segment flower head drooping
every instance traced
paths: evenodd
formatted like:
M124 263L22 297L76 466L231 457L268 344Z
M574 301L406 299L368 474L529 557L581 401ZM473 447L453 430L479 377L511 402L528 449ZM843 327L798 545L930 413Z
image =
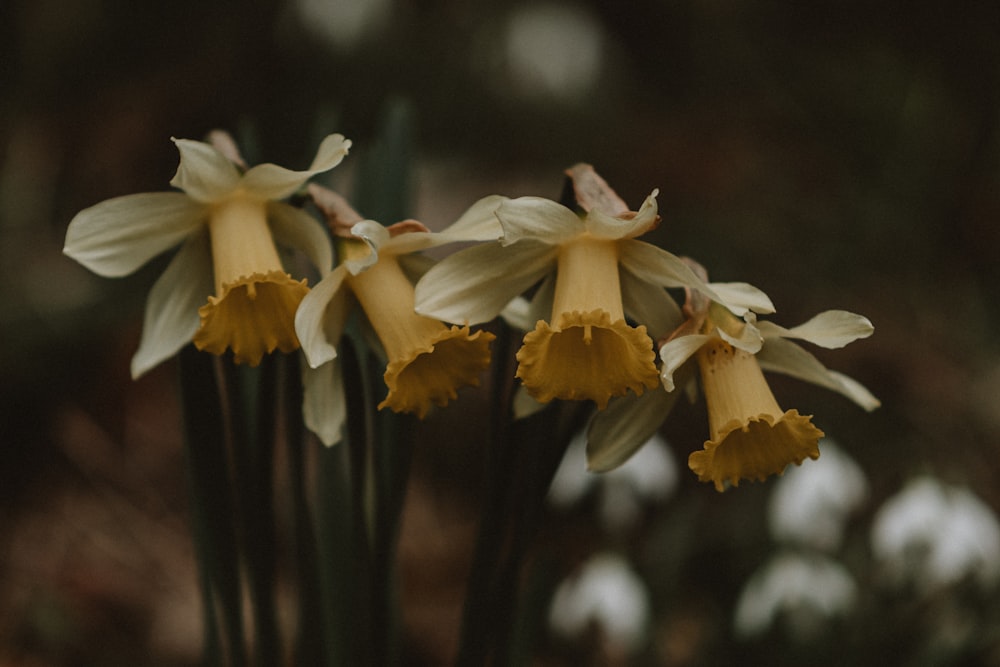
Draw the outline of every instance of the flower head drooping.
M513 299L541 281L531 305L535 328L526 335L518 355L518 376L530 394L543 403L553 399L592 400L603 409L611 398L632 390L636 395L657 385L652 342L644 325L631 326L624 317L649 308L642 298L651 291L659 291L658 304L670 300L660 286L708 288L676 256L634 239L659 224L655 190L634 213L588 165L578 165L567 171L583 216L557 203L533 196L503 201L495 212L503 232L497 242L459 251L432 268L416 286L416 311L449 322L474 324L492 319Z
M287 352L299 348L293 325L294 311L308 290L304 280L295 280L283 269L275 243L301 249L319 270L327 271L332 263L332 252L327 235L311 216L278 200L291 196L311 177L338 165L352 144L339 134L328 135L322 142L309 170L293 171L268 163L246 169L230 137L215 131L207 143L175 138L182 159L171 184L183 192L137 194L111 199L80 212L69 224L64 252L100 276L115 277L130 274L158 254L178 244L184 244L150 292L140 346L132 361L132 377L139 377L192 341L200 349L221 355L230 348L237 362L258 365L263 355L277 349Z
M363 220L336 194L314 185L309 191L334 228L342 261L302 300L294 323L309 365L314 369L336 362L336 347L346 324L351 298L358 302L382 345L388 361L384 378L389 393L378 407L425 416L432 405L443 406L457 395L457 387L478 384L480 373L490 364L489 344L495 337L487 331L471 332L468 326L447 326L436 320L416 314L413 308L413 285L403 269L407 254L451 242L491 239L498 234L494 211L500 200L494 196L481 200L448 229L434 234L417 221L405 221L387 228L374 221ZM329 445L339 440L340 425L316 411L306 415L308 425ZM312 391L306 375L306 393Z
M767 322L757 322L753 312L747 312L742 320L724 305L689 291L685 309L689 318L659 350L663 364L661 375L666 390L674 390L673 375L678 367L693 356L699 368L709 414L710 436L702 451L691 453L689 465L702 481L712 481L720 492L729 484L737 487L741 479L765 480L769 475L782 473L787 465L819 457L818 441L824 434L811 423L811 416L802 416L795 410L782 411L763 376L762 367L792 375L838 391L870 411L880 404L863 386L847 377L826 369L811 354L784 339L800 338L828 348L838 348L874 332L871 323L864 317L843 311L827 311L798 327L786 329Z

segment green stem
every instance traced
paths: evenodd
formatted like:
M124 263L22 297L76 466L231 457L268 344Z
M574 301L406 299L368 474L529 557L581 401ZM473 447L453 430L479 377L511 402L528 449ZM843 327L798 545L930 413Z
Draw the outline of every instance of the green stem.
M225 442L224 409L215 358L186 346L179 354L180 382L185 438L185 449L192 502L193 535L204 587L205 616L209 622L206 631L206 661L210 664L225 664L223 653L228 654L230 665L241 667L248 665L242 616L242 599L240 581L240 558L232 519L234 512L229 464ZM216 603L221 613L221 635L215 620Z

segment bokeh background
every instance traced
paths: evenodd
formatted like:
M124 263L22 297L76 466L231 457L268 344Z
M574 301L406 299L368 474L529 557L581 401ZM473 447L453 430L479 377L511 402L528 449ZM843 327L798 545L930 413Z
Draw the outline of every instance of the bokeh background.
M354 166L376 142L380 118L403 104L414 123L409 214L439 228L484 194L559 196L565 167L586 160L634 207L657 187L664 221L651 240L707 266L714 280L748 280L768 292L788 327L830 307L865 313L876 325L874 337L818 357L867 385L884 403L872 415L821 389L777 377L772 384L781 405L810 415L861 472L834 474L833 488L851 487L832 541L786 540L774 526L775 480L719 493L696 481L684 463L707 435L703 404L681 405L662 430L676 474L611 527L601 519L602 495L552 509L529 566L551 591L595 554L615 552L639 591L638 636L592 621L580 639L566 619L549 621L550 595L533 598L528 610L539 626L525 652L537 664L1000 664L1000 619L995 603L999 549L995 513L1000 508L1000 284L1000 6L995 3L698 1L294 0L131 2L123 0L5 0L0 12L0 665L196 665L201 640L173 362L133 383L127 365L138 341L144 297L162 263L122 280L98 279L60 254L66 226L77 211L112 196L166 189L178 159L169 137L201 138L210 128L228 128L247 143L252 159L302 168L322 134L340 131L356 143L333 181L350 193ZM399 548L407 664L447 664L454 647L482 472L460 410L436 412L417 447ZM751 580L778 557L790 555L837 571L826 598L820 576L806 576L805 592L778 593L765 622L737 622ZM914 512L915 535L894 567L877 545L880 512L915 480L942 485ZM968 500L953 517L932 504L956 497ZM958 523L944 556L935 541Z

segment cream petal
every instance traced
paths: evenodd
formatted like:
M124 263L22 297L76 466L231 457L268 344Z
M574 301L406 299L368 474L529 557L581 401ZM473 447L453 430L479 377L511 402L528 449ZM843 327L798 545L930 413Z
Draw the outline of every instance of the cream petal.
M275 200L283 199L293 194L313 176L331 169L338 165L348 153L352 143L339 134L331 134L323 140L309 169L302 171L291 170L271 163L266 163L254 166L243 175L240 186L246 190L264 199Z
M520 384L516 388L512 405L512 412L515 419L523 419L532 415L544 409L548 404L542 403L531 396L524 385Z
M769 338L763 348L756 356L761 368L767 371L782 373L823 387L842 394L868 411L874 410L881 404L868 390L859 383L844 375L828 369L813 355L798 345L782 338Z
M660 375L663 386L669 392L674 392L675 387L673 375L681 365L691 357L713 337L701 334L691 335L679 336L667 342L660 347L659 353L662 363Z
M346 421L346 402L339 360L334 359L316 368L310 368L307 362L302 363L303 405L303 416L305 425L327 446L336 445L342 438L343 427Z
M504 202L509 201L508 197L497 195L490 195L477 201L468 209L453 223L441 231L439 235L464 241L484 241L500 239L503 234L503 229L496 215L496 211Z
M866 317L843 310L831 310L820 313L801 325L788 329L770 322L758 322L761 333L767 338L779 337L801 339L825 348L832 349L840 348L856 340L871 336L874 330L872 323Z
M295 315L295 330L304 354L310 366L316 368L328 362L337 356L335 345L339 340L346 322L347 290L341 288L348 271L342 264L336 268L312 288L301 301Z
M532 331L536 326L539 320L544 320L549 318L552 312L555 288L555 271L545 277L533 295L530 300L519 297L511 301L499 315L512 326L524 332Z
M735 282L723 283L711 282L707 284L718 297L717 301L728 308L736 314L742 316L748 310L756 313L765 314L776 312L773 304L767 295L759 289L749 284L741 282Z
M643 234L656 226L658 219L658 208L656 198L659 190L654 190L646 199L635 216L630 219L618 218L596 209L590 211L584 221L587 229L593 236L605 239L613 239L632 238Z
M179 244L201 226L207 218L207 208L182 193L165 192L128 195L107 200L78 213L69 224L63 252L95 273L107 277L119 277L133 272L155 256Z
M745 321L740 327L737 335L730 334L721 327L717 327L715 331L721 338L734 347L752 354L757 354L762 347L763 341L763 337L756 325L756 321Z
M438 263L416 285L415 309L419 314L458 324L475 324L491 320L514 298L529 288L554 268L558 248L535 241L526 240L514 247L504 247L499 243L488 243L457 252Z
M302 210L281 202L272 201L267 204L268 216L273 237L277 244L302 250L322 275L326 275L333 267L333 251L329 236L320 223L310 215Z
M417 232L401 234L392 238L385 246L386 251L398 255L411 253L456 242L481 242L497 240L502 236L503 231L495 212L500 204L509 198L497 195L493 195L484 198L475 203L454 223L440 232L430 233Z
M587 456L588 470L595 472L608 472L623 464L654 435L674 406L681 392L668 392L658 388L645 392L640 397L632 393L611 399L606 409L597 412L590 421L587 434Z
M641 280L628 270L621 268L619 272L622 296L625 313L637 322L646 326L648 335L654 340L660 340L680 325L683 319L682 311L674 299L660 286Z
M192 140L172 138L180 153L180 162L177 171L170 184L182 190L194 200L204 203L211 203L221 200L238 187L240 180L240 175L236 166L220 152L207 143Z
M500 240L503 245L507 246L519 241L529 239L551 245L558 245L579 235L585 231L584 223L573 211L553 201L538 197L523 197L503 201L495 212L504 232Z
M361 259L351 259L343 262L347 269L352 275L357 275L375 264L378 260L380 250L391 242L390 232L381 224L372 220L364 220L352 226L351 235L364 241L369 249L369 253Z
M198 310L207 300L213 289L212 261L207 234L198 234L183 245L151 289L147 299L141 341L131 363L131 373L134 380L178 352L183 346L191 341L200 324Z

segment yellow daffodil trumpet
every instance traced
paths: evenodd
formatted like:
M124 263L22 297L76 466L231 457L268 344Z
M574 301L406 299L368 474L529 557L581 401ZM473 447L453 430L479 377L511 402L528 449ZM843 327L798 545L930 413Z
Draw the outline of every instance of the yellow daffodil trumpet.
M346 280L383 346L389 360L383 377L389 393L377 407L415 414L423 419L432 404L442 407L457 397L457 388L463 386L478 386L480 374L488 367L490 359L490 344L495 335L485 331L470 332L469 327L446 326L439 321L416 314L413 309L413 286L403 272L396 257L386 254L362 273L347 276Z
M625 321L619 276L617 243L613 240L601 239L585 233L560 246L551 323L539 319L534 330L526 334L516 357L519 363L517 374L530 394L544 404L556 398L571 400L594 400L602 410L612 396L621 395L630 389L638 394L657 385L658 377L653 346L644 326L632 327Z
M294 313L308 290L305 280L295 281L283 269L267 223L266 201L244 194L235 194L227 201L211 207L208 224L212 250L216 296L208 296L208 303L199 309L201 324L192 341L198 349L219 355L232 348L235 362L257 366L264 355L278 349L286 353L299 348L299 342L294 330Z
M724 490L727 483L737 487L741 479L765 480L771 474L781 474L790 463L801 464L806 458L815 459L819 457L818 441L825 434L811 423L811 416L801 416L796 410L782 411L773 395L754 355L717 338L699 349L696 356L709 415L710 439L705 442L703 451L691 453L688 466L697 474L700 481L712 481L718 491Z

